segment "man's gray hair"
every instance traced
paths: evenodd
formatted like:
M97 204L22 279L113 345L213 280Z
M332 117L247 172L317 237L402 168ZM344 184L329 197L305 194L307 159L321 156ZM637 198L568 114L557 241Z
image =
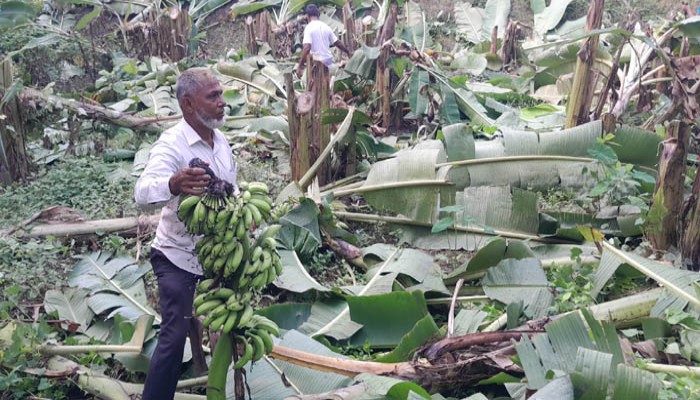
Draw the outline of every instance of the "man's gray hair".
M177 81L176 90L176 94L178 101L182 101L185 96L193 93L197 89L199 88L204 81L212 79L216 80L216 77L210 68L202 67L194 67L182 72Z

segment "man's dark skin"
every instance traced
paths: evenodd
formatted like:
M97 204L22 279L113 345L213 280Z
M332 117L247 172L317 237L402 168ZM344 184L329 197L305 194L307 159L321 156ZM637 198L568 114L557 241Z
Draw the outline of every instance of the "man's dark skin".
M301 78L303 74L303 70L305 63L306 59L309 55L311 50L311 44L304 44L299 64L296 71L297 78ZM337 40L337 41L331 45L338 48L350 57L351 53L341 40ZM307 17L309 21L317 20L319 18L317 16L313 16L309 15Z
M205 126L197 114L197 109L200 115L206 118L224 118L226 104L222 96L223 91L218 81L212 78L207 80L197 89L193 95L185 95L180 104L184 119L199 135L212 149L214 145L213 137L215 131ZM177 195L184 193L192 195L201 195L209 182L210 176L201 168L183 168L172 176L169 181L169 187L172 194Z

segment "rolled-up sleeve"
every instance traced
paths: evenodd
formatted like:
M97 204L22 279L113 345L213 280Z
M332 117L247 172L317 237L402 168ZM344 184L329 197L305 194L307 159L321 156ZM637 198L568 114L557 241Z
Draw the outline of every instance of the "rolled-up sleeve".
M179 155L173 146L163 141L157 141L151 150L147 164L143 172L137 181L134 193L136 203L140 205L151 205L166 202L175 196L170 192L169 183L170 177L179 170Z

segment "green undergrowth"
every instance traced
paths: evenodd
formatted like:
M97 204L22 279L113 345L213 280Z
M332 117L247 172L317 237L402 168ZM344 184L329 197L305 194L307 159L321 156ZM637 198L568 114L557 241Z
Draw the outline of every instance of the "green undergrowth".
M17 224L42 210L52 206L65 206L76 210L86 219L114 218L137 215L137 207L133 199L133 187L136 179L127 175L122 175L117 179L110 179L110 173L119 165L106 163L95 157L81 157L61 160L48 167L27 183L17 183L0 191L0 209L4 210L0 217L0 228L6 228Z

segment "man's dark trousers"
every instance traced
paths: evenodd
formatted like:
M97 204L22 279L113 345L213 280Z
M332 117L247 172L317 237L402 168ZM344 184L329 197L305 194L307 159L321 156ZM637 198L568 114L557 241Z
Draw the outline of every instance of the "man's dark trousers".
M173 399L178 379L180 375L185 342L192 315L193 298L198 276L179 268L173 264L158 250L152 248L151 264L158 281L160 311L162 318L158 343L150 363L143 394L143 400L168 400Z

